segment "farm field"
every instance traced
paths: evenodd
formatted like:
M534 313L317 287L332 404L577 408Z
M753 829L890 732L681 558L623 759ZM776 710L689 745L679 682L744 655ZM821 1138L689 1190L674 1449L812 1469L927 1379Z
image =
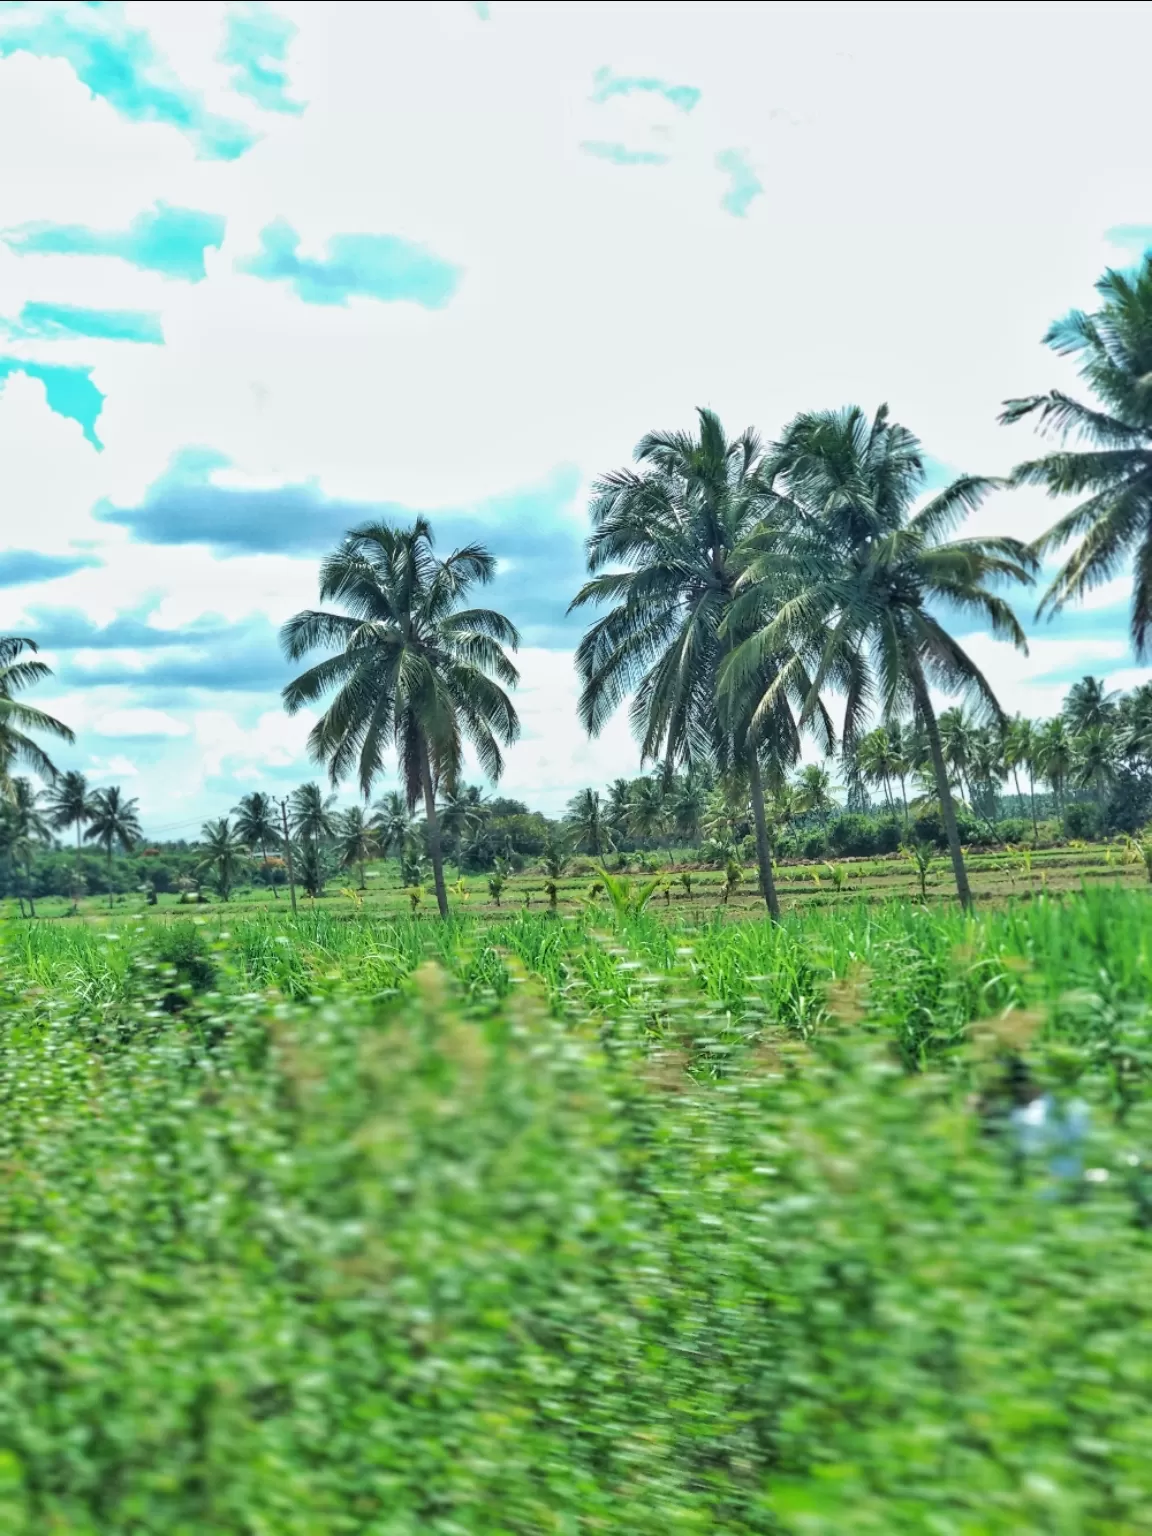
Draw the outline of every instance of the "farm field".
M222 907L89 922L4 923L0 944L3 1008L0 1289L7 1323L0 1351L0 1511L5 1531L224 1533L635 1531L639 1532L1146 1531L1152 1506L1151 1337L1152 899L1115 882L986 905L970 918L953 906L848 899L789 913L778 928L707 906L551 914L537 907L438 922L319 903L299 913ZM1089 1119L1070 1166L1022 1148L1006 1122L1012 1064L1060 1104L1075 1099Z
M998 902L1104 884L1138 887L1149 884L1144 861L1123 838L1104 842L969 851L966 860L975 896ZM909 900L947 903L956 897L947 854L932 856L923 892L915 862L905 854L778 863L775 877L783 908L797 910L839 902ZM636 882L657 881L651 899L653 909L694 917L721 906L727 916L758 916L764 907L757 890L755 866L743 868L740 882L725 895L725 872L696 864L691 849L634 856L628 871ZM394 860L373 860L366 863L363 888L355 870L329 882L318 902L300 894L299 908L352 914L361 910L382 915L428 915L436 910L432 891L424 890L415 909ZM544 873L532 866L508 876L498 902L492 899L486 874L464 874L450 867L447 873L451 906L460 915L499 918L514 910L542 911L551 906ZM90 920L120 919L128 912L156 915L203 910L173 894L161 893L150 907L141 893L116 896L110 909L106 896L87 896L78 903L78 915ZM572 870L557 880L557 908L571 915L604 898L602 889L593 895L598 861L579 856L571 860ZM227 911L267 910L273 914L289 905L288 889L247 886L232 892ZM72 917L72 901L60 896L36 899L36 918ZM0 919L19 917L16 900L0 901ZM222 906L217 897L206 891L206 906Z

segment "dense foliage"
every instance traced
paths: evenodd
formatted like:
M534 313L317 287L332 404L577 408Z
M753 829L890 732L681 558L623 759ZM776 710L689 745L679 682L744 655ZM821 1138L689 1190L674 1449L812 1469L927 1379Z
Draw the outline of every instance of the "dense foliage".
M24 928L5 950L0 1285L5 1301L0 1496L5 1531L95 1533L536 1532L549 1529L756 1533L1140 1529L1151 1494L1147 1404L1152 1282L1146 1067L1152 978L1145 898L1108 892L1064 906L1045 900L973 922L898 906L833 922L681 930L629 919L608 938L542 917L516 919L486 940L465 925L241 922L214 940L210 927ZM1073 1093L1091 1107L1091 1132L1066 1177L1019 1153L1001 1118L1008 1052L1059 1099ZM325 1003L270 1001L256 989L276 981L283 997L328 993Z

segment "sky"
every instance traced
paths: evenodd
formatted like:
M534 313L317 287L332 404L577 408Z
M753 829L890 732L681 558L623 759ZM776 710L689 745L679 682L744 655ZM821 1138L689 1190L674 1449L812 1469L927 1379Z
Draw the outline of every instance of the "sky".
M491 599L521 627L520 742L509 752L502 791L556 813L576 790L640 768L623 713L593 742L578 727L572 652L581 630L565 608L582 580L588 487L598 474L624 465L647 429L691 426L696 407L712 406L733 434L752 424L770 438L799 410L883 402L922 439L937 472L1003 473L1039 447L1030 425L997 426L1003 398L1076 382L1071 366L1040 345L1050 320L1091 302L1104 267L1132 265L1152 238L1152 140L1146 131L1145 78L1152 14L1126 4L965 4L477 3L36 3L0 3L0 629L34 637L57 674L34 698L78 733L56 760L137 797L150 834L188 837L254 787L280 793L317 773L304 748L312 716L283 714L279 625L315 600L318 561L348 527L370 518L430 515L440 550L481 537L499 558ZM1054 623L1029 621L1028 658L978 632L964 637L1011 713L1052 714L1070 683L1088 670L1123 688L1145 678L1127 644L1128 581L1122 576ZM972 523L1031 539L1054 519L1054 505L1033 491L997 494Z

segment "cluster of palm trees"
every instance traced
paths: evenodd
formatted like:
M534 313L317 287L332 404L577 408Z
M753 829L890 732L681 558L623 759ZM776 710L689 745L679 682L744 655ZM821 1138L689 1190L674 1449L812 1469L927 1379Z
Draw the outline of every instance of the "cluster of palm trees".
M600 607L577 650L581 722L594 736L627 699L644 762L657 764L664 784L712 775L723 796L750 806L762 895L775 918L769 803L784 797L806 733L829 756L838 744L849 780L895 783L902 764L931 777L962 903L972 902L957 824L954 786L1030 766L1051 782L1103 784L1116 744L1106 719L1077 732L1062 770L1055 723L1026 752L1014 738L990 683L947 626L949 614L1026 649L1024 633L1004 591L1034 582L1044 556L1077 540L1040 603L1051 613L1134 564L1131 634L1140 658L1152 645L1152 254L1132 274L1106 273L1096 314L1074 313L1052 327L1045 341L1075 359L1097 402L1087 406L1059 391L1006 402L1004 423L1034 417L1042 431L1077 435L1085 445L1026 462L1005 482L967 474L930 496L920 442L882 407L871 417L857 407L802 413L769 445L750 430L730 441L713 411L700 410L697 432L651 432L637 445L636 466L606 475L594 487L587 552L590 577L570 607ZM430 525L421 517L408 529L376 523L352 531L321 566L320 598L334 607L297 613L281 631L288 658L325 653L283 691L288 712L328 700L308 742L312 757L327 766L333 785L353 775L366 802L390 750L398 757L404 810L410 817L421 802L439 911L448 914L438 798L457 793L466 745L493 781L520 726L507 690L516 684L517 628L495 609L470 606L470 590L491 580L496 561L478 544L436 557ZM1032 484L1084 499L1033 546L1009 537L949 537L995 487ZM46 773L28 729L71 734L13 697L47 670L26 656L31 642L11 640L0 653L0 775L18 758ZM309 831L297 820L303 874L320 869L325 805L318 788ZM260 837L214 822L217 870ZM585 806L590 841L604 842L610 816ZM932 692L957 699L970 713L938 718ZM352 844L371 830L361 811L341 825ZM635 824L656 813L636 804Z
M7 776L4 797L0 801L0 848L12 867L23 871L23 890L17 889L22 911L25 900L34 916L33 867L37 851L51 842L54 834L75 828L77 858L71 887L74 908L84 890L82 855L85 842L104 851L110 868L115 852L130 852L142 836L136 800L126 798L118 786L90 789L84 774L74 771L57 774L54 770L48 788L40 790L25 776ZM112 882L109 878L109 901Z

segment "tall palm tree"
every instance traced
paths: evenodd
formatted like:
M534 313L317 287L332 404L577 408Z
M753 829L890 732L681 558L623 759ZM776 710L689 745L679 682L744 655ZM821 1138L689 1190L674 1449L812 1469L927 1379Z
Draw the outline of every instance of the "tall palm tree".
M460 606L475 585L488 583L495 573L495 559L476 543L438 560L428 522L419 517L409 529L397 529L381 522L353 530L321 566L320 600L338 602L344 611L305 611L288 621L281 634L288 659L297 660L319 647L333 652L288 685L282 697L290 714L335 690L335 696L309 736L313 760L327 762L333 785L355 769L361 792L367 797L390 745L396 749L409 810L423 798L438 907L442 918L449 916L435 794L458 785L465 739L470 743L484 772L495 782L504 768L500 747L516 740L520 723L504 686L515 686L519 676L504 648L516 649L520 636L510 621L494 610Z
M1094 793L1102 811L1107 793L1115 778L1117 762L1116 740L1113 731L1106 725L1091 725L1072 738L1072 781L1077 787Z
M958 893L965 908L972 902L931 687L970 698L995 720L1003 715L989 681L937 616L938 605L978 617L997 635L1026 650L1025 636L1008 602L990 589L993 582L1030 583L1036 560L1022 544L1011 538L971 538L945 543L945 535L989 492L991 481L963 476L913 512L925 482L921 447L914 435L890 420L883 406L870 421L859 408L802 415L787 429L775 455L777 476L787 494L786 513L749 541L752 552L745 580L785 583L791 591L765 629L744 640L730 659L733 673L766 650L820 648L806 709L813 710L826 683L845 695L844 741L853 745L872 705L887 719L912 708L927 736Z
M1039 729L1037 740L1036 763L1038 772L1051 788L1056 801L1057 813L1063 813L1064 791L1073 767L1072 737L1062 716L1056 716Z
M84 834L85 840L95 842L104 849L108 863L109 908L113 906L112 867L114 849L118 847L125 853L130 852L142 835L136 799L124 799L119 785L96 790L91 798L89 824Z
M333 810L336 798L334 794L326 796L314 781L296 787L289 797L289 821L291 829L302 842L317 846L331 840L335 833L336 824Z
M337 819L335 836L336 852L343 868L350 868L355 864L359 871L359 889L366 890L365 862L379 850L374 829L363 808L357 805L347 809Z
M1126 759L1134 763L1152 763L1152 683L1144 683L1125 697L1118 711L1117 724L1119 748Z
M90 793L86 777L80 771L70 770L56 777L45 794L53 827L63 830L76 826L76 878L74 888L73 911L77 909L78 897L81 889L82 831L84 824L90 819L91 811Z
M895 804L890 781L896 776L897 764L888 730L883 725L862 736L857 744L855 756L859 773L869 785L883 788L889 811L894 812Z
M203 856L197 864L197 870L209 869L213 872L216 888L223 901L227 902L246 863L249 847L226 816L207 822L201 828L201 849Z
M606 808L599 792L587 787L569 801L566 818L578 846L583 846L593 857L601 857L613 848L614 840L606 815Z
M657 841L667 830L670 810L667 787L661 774L639 777L632 782L631 788L628 827L630 834L639 841Z
M1118 694L1107 690L1103 680L1090 676L1085 676L1071 687L1064 701L1062 712L1074 736L1092 728L1110 727L1116 720Z
M687 772L679 776L674 784L670 800L670 812L677 835L682 838L691 846L699 840L702 819L705 811L710 786L708 774L700 768L690 768Z
M1008 424L1035 415L1040 429L1065 442L1071 434L1086 446L1074 451L1065 449L1019 465L1011 478L1016 485L1043 485L1051 496L1075 495L1085 498L1033 545L1043 555L1079 541L1042 598L1041 611L1053 613L1134 564L1131 632L1138 659L1148 658L1152 612L1152 340L1152 257L1149 253L1133 273L1107 270L1096 286L1103 302L1093 315L1075 311L1051 326L1043 340L1060 355L1078 358L1080 374L1100 404L1090 407L1058 391L1006 401L1000 420Z
M608 787L605 815L607 823L617 841L627 835L631 808L631 783L627 778L617 777Z
M17 761L50 782L57 777L57 769L49 757L29 733L41 732L68 743L75 742L74 734L70 728L52 716L20 701L14 696L53 675L51 668L41 661L28 659L39 649L34 641L25 637L0 637L0 797L12 798L12 767Z
M461 845L470 837L474 838L483 826L489 815L489 809L483 798L483 791L478 785L462 785L445 787L438 807L441 835L458 856Z
M1013 774L1018 799L1022 799L1019 777L1019 768L1024 767L1028 773L1031 817L1033 822L1034 839L1038 838L1038 826L1035 799L1035 778L1037 751L1037 736L1032 721L1018 714L1008 724L1003 736L1003 756L1006 767Z
M404 796L397 791L389 791L376 803L372 820L372 828L377 845L384 856L394 855L399 858L412 833L413 817Z
M768 843L761 772L766 752L792 757L792 733L783 732L779 708L753 719L744 706L745 693L732 692L722 710L718 692L719 669L734 640L725 631L739 573L737 550L762 521L771 498L762 445L753 430L728 441L719 418L711 410L699 410L698 432L651 432L634 450L639 468L612 472L595 483L590 510L593 530L586 546L590 578L569 608L611 604L610 610L590 626L575 654L582 685L578 714L589 735L597 735L627 695L632 694L631 716L643 763L660 762L668 779L677 767L705 761L724 773L738 766L749 780L756 831L761 890L772 915L779 914ZM776 657L762 657L759 671L776 667Z
M278 847L282 838L274 800L270 795L260 791L252 791L242 797L232 814L235 818L235 836L250 849L259 848L264 869L268 870L268 847ZM278 901L278 893L273 880L272 889L274 899Z

